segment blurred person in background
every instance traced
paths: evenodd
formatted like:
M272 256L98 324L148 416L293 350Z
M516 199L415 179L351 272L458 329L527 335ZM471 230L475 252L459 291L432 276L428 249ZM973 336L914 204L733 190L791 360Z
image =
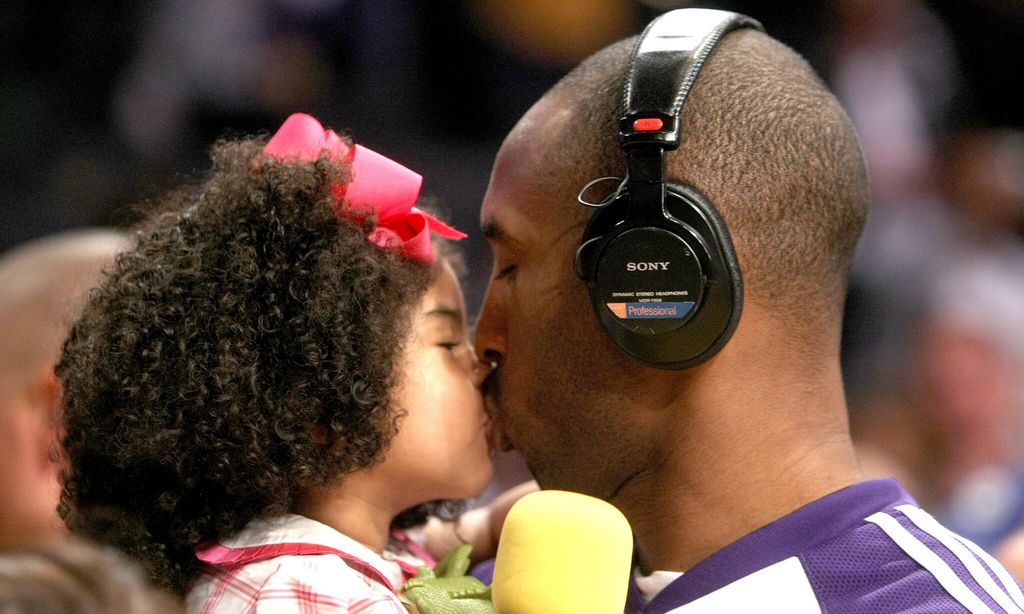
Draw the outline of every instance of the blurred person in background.
M1020 267L1021 253L1015 262L1001 259L997 253L966 254L951 263L936 285L933 312L924 322L920 339L917 373L924 427L931 431L935 451L926 472L931 474L931 494L941 502L936 509L950 527L986 548L992 548L1024 521L1024 467L1020 444L1024 438L1024 292L1024 268Z
M88 290L99 280L101 271L127 243L119 232L96 229L67 232L27 243L5 254L0 260L0 549L28 542L51 540L62 534L64 527L56 512L59 494L55 468L52 461L60 391L53 369L68 329Z
M961 130L949 139L944 150L941 178L943 214L949 219L946 233L931 236L927 261L917 268L923 304L913 321L913 335L904 352L911 367L891 370L890 379L872 393L873 400L852 415L865 469L875 474L896 473L904 476L912 493L935 508L949 527L984 547L994 548L1024 522L1024 459L1019 452L1024 435L1024 264L1024 248L1020 232L1024 211L1024 134L1010 129L976 128Z
M996 250L1020 263L1020 251L1024 234L1024 130L1003 126L992 127L979 126L960 129L953 134L947 147L947 161L941 172L941 181L948 199L960 211L966 231L978 242L986 244L988 249Z
M888 388L912 359L911 347L914 328L926 301L927 277L936 265L935 251L944 238L956 232L956 223L944 205L937 181L941 131L951 116L951 105L961 79L948 30L922 0L841 0L836 3L833 57L828 68L830 79L858 131L871 175L872 209L854 262L843 348L845 386L852 395L873 394L879 386Z
M996 557L1006 568L1010 572L1020 581L1024 576L1024 528L1022 528L1005 541L996 549L994 553Z
M1024 522L1024 464L1020 452L1024 429L1024 343L1024 270L982 255L951 262L947 273L936 281L931 307L921 323L913 351L915 362L898 386L879 390L873 399L853 413L854 432L865 471L876 476L898 474L915 496L932 507L948 527L985 548L993 548Z
M0 552L0 612L7 614L173 614L185 611L182 605L170 595L150 585L140 570L118 551L75 538L66 541L25 546Z

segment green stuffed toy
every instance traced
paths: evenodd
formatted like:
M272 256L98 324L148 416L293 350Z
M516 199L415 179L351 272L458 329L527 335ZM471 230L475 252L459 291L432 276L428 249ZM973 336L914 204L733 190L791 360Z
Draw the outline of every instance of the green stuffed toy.
M476 578L466 575L470 565L469 555L472 547L466 543L453 549L440 560L433 570L426 567L420 567L415 578L410 579L403 587L402 592L405 601L414 606L419 614L495 614L491 599L491 588Z

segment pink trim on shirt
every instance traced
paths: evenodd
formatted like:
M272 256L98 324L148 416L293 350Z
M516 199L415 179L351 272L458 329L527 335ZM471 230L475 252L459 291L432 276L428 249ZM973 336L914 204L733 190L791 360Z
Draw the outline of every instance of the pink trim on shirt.
M415 556L423 560L426 565L432 568L436 565L436 561L427 550L414 540L408 536L404 531L396 530L391 533L392 537L398 541Z
M201 561L215 566L240 565L281 556L331 554L339 557L355 570L381 583L393 593L398 594L396 587L385 575L369 563L353 555L335 548L318 544L295 542L291 543L277 543L264 545L232 548L216 543L206 547L197 549L196 555ZM400 563L404 573L409 565Z

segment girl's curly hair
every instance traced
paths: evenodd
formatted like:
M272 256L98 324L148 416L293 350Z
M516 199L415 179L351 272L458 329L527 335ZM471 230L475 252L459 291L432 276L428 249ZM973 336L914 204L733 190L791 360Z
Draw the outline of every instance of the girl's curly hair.
M260 155L264 139L221 142L213 148L214 169L201 185L169 194L137 230L137 246L122 254L70 332L57 371L64 388L63 479L62 514L71 529L117 546L145 564L154 579L182 594L200 567L193 550L200 544L237 532L254 518L291 511L302 493L374 463L396 431L396 412L390 403L396 363L409 331L411 311L434 277L432 267L405 259L366 240L372 217L357 221L337 216L331 186L346 182L349 171L323 158L311 163L281 163Z

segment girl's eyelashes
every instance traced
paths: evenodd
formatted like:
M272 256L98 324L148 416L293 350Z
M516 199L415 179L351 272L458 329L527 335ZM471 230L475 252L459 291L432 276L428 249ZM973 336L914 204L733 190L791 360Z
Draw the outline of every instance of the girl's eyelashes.
M438 347L444 348L448 356L469 371L473 369L477 363L471 344L467 338L456 341L452 340L443 342L437 344Z
M469 347L470 343L468 336L448 337L438 342L437 345L446 349L446 350L453 351L462 347Z

